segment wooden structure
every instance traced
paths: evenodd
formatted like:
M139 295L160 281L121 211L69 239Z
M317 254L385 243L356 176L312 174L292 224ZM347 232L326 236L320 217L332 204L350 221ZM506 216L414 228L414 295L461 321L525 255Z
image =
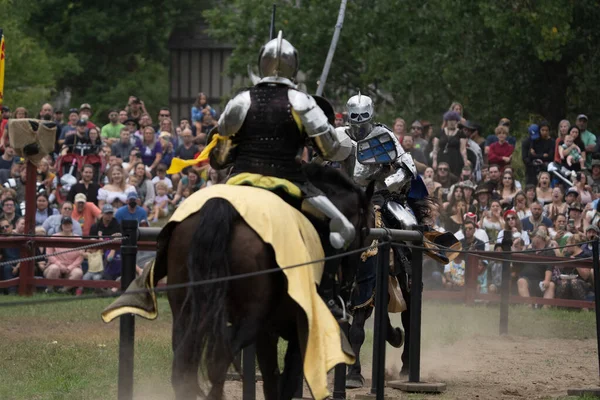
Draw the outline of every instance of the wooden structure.
M183 29L175 30L169 40L168 44L170 64L169 69L169 105L173 120L177 121L182 117L190 117L192 104L194 103L199 92L205 93L211 106L220 112L222 101L227 98L236 87L240 87L245 82L241 76L233 78L225 75L226 63L232 52L233 46L229 44L219 43L209 37L206 31L208 24L202 20L191 29Z

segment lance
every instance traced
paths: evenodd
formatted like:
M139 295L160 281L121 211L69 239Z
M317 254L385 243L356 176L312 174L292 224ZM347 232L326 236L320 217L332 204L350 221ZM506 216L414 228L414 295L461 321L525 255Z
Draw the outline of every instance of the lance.
M270 40L274 39L278 36L277 35L275 28L276 7L276 4L273 4L272 6L272 10L270 26Z
M324 88L335 52L341 29L342 29L344 19L347 0L341 0L340 9L339 8L338 18L335 27L333 36L324 66L316 93L318 96L322 96Z

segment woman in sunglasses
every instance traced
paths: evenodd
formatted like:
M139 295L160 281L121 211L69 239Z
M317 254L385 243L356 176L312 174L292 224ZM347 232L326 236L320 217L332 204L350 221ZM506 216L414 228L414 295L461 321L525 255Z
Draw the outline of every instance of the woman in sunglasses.
M509 207L513 204L513 200L516 195L518 191L515 184L515 181L512 174L504 172L502 180L499 184L498 191L499 196L500 194L501 200L501 204L504 206L509 206Z
M523 230L521 222L518 218L517 213L513 210L508 210L503 214L504 220L504 230L500 231L497 238L497 243L502 243L506 231L513 233L512 234L512 239L521 238L526 246L530 245L530 240L529 236L527 232Z
M7 280L12 279L18 276L19 265L16 263L4 264L0 269L0 280ZM12 248L4 248L0 250L0 253L4 262L9 262L20 258L20 251L19 247L14 247ZM0 236L12 234L13 228L9 221L5 218L0 218ZM5 292L12 293L16 293L16 287L12 287L5 290ZM24 232L24 218L20 217L16 223L18 225L20 221Z
M512 210L514 210L517 214L518 219L523 219L531 216L531 212L529 206L528 200L526 194L522 191L518 191L514 198L514 204Z

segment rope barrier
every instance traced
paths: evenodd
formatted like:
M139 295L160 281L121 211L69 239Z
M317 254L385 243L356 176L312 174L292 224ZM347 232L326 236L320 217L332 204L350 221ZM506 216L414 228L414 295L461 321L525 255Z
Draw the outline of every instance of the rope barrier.
M383 241L375 246L370 245L362 248L323 258L302 263L278 268L235 275L199 281L193 281L179 284L167 285L161 287L157 287L151 290L147 289L142 289L132 290L127 292L119 291L108 293L89 295L85 295L74 297L65 297L46 299L6 302L0 302L0 308L27 305L70 302L75 301L118 297L122 295L127 295L144 294L153 292L157 293L186 288L211 284L230 281L264 275L284 271L282 270L292 269L341 258L354 254L359 254L374 247L378 248L386 244ZM64 282L68 285L68 279Z
M0 307L6 307L75 301L118 297L122 295L130 295L153 292L158 293L174 290L223 282L275 273L283 270L296 268L341 258L354 254L361 253L374 247L378 248L387 243L382 239L376 246L369 245L362 248L327 257L298 264L273 269L217 278L201 281L195 281L172 285L166 285L162 287L157 287L152 290L146 289L140 289L127 292L119 291L108 293L70 297L47 299L8 302L0 303ZM423 240L443 250L473 255L480 258L497 261L507 261L503 259L491 257L479 251L455 250L445 246L438 245L426 239ZM100 247L113 242L121 241L125 237L118 237L102 242L87 245L52 254L58 255L70 252L83 250L96 247ZM47 254L10 261L0 262L0 266L22 262L48 258ZM427 247L414 245L405 243L391 243L395 247L402 247L426 251L431 249ZM555 248L547 248L539 250L531 249L519 251L503 252L496 252L499 254L507 254L528 253L567 247L572 246L563 246ZM570 259L562 261L555 261L551 264L560 264L577 263L581 261L590 260L591 256L586 258ZM536 264L548 264L548 261L527 261L527 263ZM592 243L594 241L589 241L578 244L579 245Z
M11 232L13 233L0 233L0 238L3 237L12 237L19 238L23 237L40 238L40 237L44 238L53 237L52 235L27 234L25 233L17 233ZM75 237L83 239L105 239L108 237L106 236L92 235L89 235L85 236L75 236Z
M562 246L552 247L548 247L541 249L527 249L516 251L493 251L495 253L500 254L516 254L535 253L540 251L560 249L571 247L575 245L564 245ZM446 246L442 246L424 238L424 242L426 242L444 250L452 252L465 253L471 254L476 253L488 253L492 251L468 250L454 250ZM586 241L577 243L576 246L579 246L592 243L596 240Z
M12 265L17 264L22 262L42 260L42 259L46 259L51 256L55 256L77 251L87 250L88 249L97 247L101 247L111 243L122 241L125 237L117 237L112 239L97 243L89 244L59 252L54 253L50 255L44 254L36 256L27 257L19 259L7 261L0 262L0 267L7 265Z

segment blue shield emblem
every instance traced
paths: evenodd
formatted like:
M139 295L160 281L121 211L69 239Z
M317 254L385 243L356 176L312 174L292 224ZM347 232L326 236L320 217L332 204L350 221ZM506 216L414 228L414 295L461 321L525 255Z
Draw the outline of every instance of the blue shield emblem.
M363 164L391 164L396 160L397 156L396 146L389 133L382 133L382 134L357 142L357 161Z

